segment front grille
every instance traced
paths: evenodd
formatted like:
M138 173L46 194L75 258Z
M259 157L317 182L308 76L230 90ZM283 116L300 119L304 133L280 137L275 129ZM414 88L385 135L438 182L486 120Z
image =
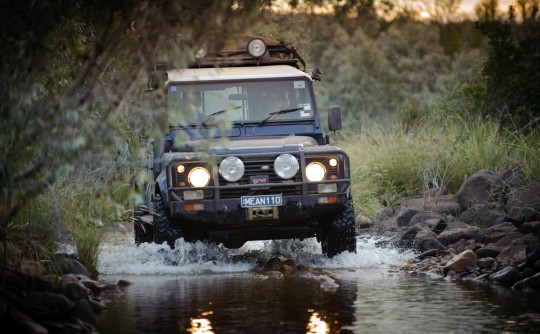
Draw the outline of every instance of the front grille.
M261 156L247 157L237 156L244 162L245 170L243 177L237 183L230 184L219 175L219 190L221 198L236 198L241 196L250 195L278 194L287 195L302 194L302 184L291 184L294 182L301 182L301 175L300 171L290 180L283 180L273 171L273 164L278 155L271 156ZM239 188L238 185L250 185L250 177L264 175L268 177L268 183L280 184L261 188ZM299 160L298 156L295 157Z

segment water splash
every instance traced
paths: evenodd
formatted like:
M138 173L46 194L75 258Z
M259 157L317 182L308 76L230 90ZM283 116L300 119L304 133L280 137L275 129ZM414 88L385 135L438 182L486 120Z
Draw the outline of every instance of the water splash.
M248 242L242 247L238 249L228 249L220 245L198 242L192 244L181 239L177 240L174 249L165 244L160 245L143 243L139 247L132 244L105 244L101 247L99 269L101 274L167 275L172 274L242 272L252 270L272 257L279 257L285 259L291 259L298 265L336 269L383 269L403 264L406 259L414 254L401 253L394 249L381 248L376 246L377 239L367 236L358 236L357 241L357 250L356 254L348 252L343 253L330 259L321 254L321 247L315 238L303 240L290 240L256 241Z

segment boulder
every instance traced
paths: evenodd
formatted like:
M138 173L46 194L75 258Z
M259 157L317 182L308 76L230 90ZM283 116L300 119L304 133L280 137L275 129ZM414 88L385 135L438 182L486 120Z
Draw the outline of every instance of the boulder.
M518 282L512 286L513 291L514 290L519 291L529 288L530 289L540 289L540 273L538 273L530 277L524 279Z
M490 281L502 284L506 284L511 285L517 282L520 278L520 272L516 269L512 267L506 267L489 276Z
M520 244L520 240L524 237L524 235L517 231L513 231L511 232L510 232L494 243L494 246L503 247L503 248L516 244L515 242L518 241L517 244Z
M466 225L470 227L459 228L450 230L446 230L442 232L437 236L437 240L439 240L442 244L447 246L454 243L458 242L460 240L464 240L475 239L479 231L479 228L468 225Z
M397 226L400 227L408 226L411 220L419 211L412 209L407 209L405 212L400 215L397 219Z
M413 242L413 246L416 251L423 252L434 249L440 251L444 251L447 247L442 244L436 239L436 235L433 231L429 230L421 230L415 235Z
M506 236L509 233L518 231L516 227L510 222L506 222L504 223L498 224L490 227L486 229L480 230L476 236L476 241L482 243L487 244L494 243Z
M502 248L498 247L491 247L487 246L489 247L483 247L475 251L478 258L484 258L488 257L493 258L497 257L502 250Z
M475 204L484 204L490 202L497 202L502 197L503 185L503 181L501 176L493 172L486 170L480 170L466 179L454 197L461 209L463 211Z
M524 222L540 221L540 181L538 182L532 183L515 192L513 195L508 201L506 205L507 215L506 214L507 219L519 225Z
M411 218L409 224L411 226L416 225L420 225L428 228L436 234L440 234L447 226L446 222L444 221L444 217L439 214L432 212L418 212Z
M482 258L479 258L477 262L480 269L487 269L492 267L495 259L492 257L486 257Z
M452 271L458 274L460 273L471 272L478 270L476 254L472 250L468 250L459 254L454 257L445 265L443 270L445 275L450 271Z
M504 219L504 213L499 207L496 203L491 202L486 204L476 204L470 207L460 214L458 219L463 222L476 226L483 228L487 228L491 226L495 225Z
M528 246L522 245L516 246L511 246L504 249L500 252L496 259L500 263L507 266L516 266L526 260L526 247Z
M536 221L532 222L526 222L520 225L519 227L519 231L523 234L527 234L531 233L534 235L538 236L540 233L540 221Z
M460 253L469 250L475 251L482 247L482 245L478 243L477 243L472 239L467 240L463 239L462 239L457 242L449 245L447 246L449 249L453 249L456 253Z
M72 274L81 274L87 277L92 277L88 270L81 264L76 255L72 254L59 253L51 255L51 260L55 268L59 275Z
M526 264L530 267L535 267L535 265L539 260L540 262L540 244L535 245L537 246L528 246L526 249Z

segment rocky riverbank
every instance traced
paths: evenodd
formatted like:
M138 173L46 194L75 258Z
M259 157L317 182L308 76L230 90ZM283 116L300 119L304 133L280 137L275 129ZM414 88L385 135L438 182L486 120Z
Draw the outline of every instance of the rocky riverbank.
M12 268L6 270L3 274L3 282L0 295L0 326L5 330L9 329L9 333L94 333L98 315L106 308L106 303L121 294L124 287L131 283L124 281L113 283L92 280L89 272L73 255L61 254L47 254L46 260L37 261L27 260L23 261L16 270Z
M420 197L405 200L395 209L387 209L379 215L373 224L364 217L357 217L357 224L364 233L380 237L379 246L413 250L419 255L403 266L402 270L407 274L480 281L504 285L514 290L540 290L540 182L522 184L522 174L518 167L499 174L485 170L480 171L466 179L457 193L453 195L446 194L444 189L432 189Z

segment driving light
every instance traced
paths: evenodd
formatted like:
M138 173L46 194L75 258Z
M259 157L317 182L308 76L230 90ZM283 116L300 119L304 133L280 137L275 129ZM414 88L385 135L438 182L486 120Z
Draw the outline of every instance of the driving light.
M266 51L266 45L263 40L259 39L253 39L248 43L247 48L249 54L253 57L258 58L262 56Z
M196 167L189 172L188 177L188 182L194 187L203 187L208 185L210 180L210 174L207 169L206 169L202 167Z
M290 154L282 154L276 158L274 162L274 170L277 175L283 179L289 179L296 175L297 171L298 173L299 165L298 160Z
M177 165L176 169L178 174L181 174L185 172L185 166L183 165Z
M324 166L321 163L317 162L311 162L306 168L306 176L309 181L314 182L320 181L324 179L326 175L326 170Z
M332 167L336 167L338 163L337 159L335 158L331 158L329 161L329 165Z
M245 169L243 161L236 157L232 156L226 158L220 163L219 172L226 181L231 182L235 182L241 179L244 173Z

